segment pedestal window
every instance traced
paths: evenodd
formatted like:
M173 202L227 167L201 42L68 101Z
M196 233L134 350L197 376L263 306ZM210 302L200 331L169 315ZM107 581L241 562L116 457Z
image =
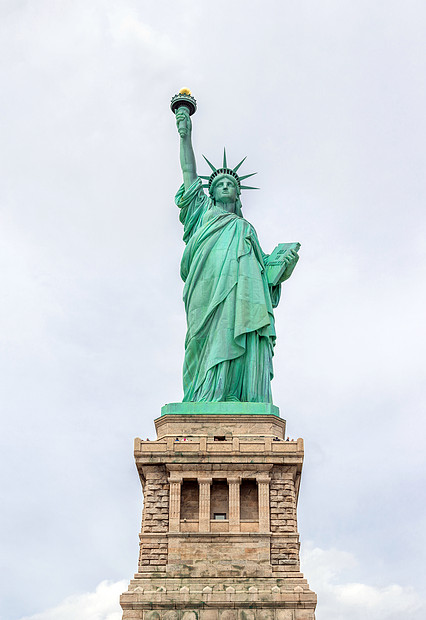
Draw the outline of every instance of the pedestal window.
M181 524L180 531L185 532L194 532L198 531L199 515L199 485L197 480L183 480L181 487L180 510L180 518Z
M210 508L210 519L215 520L215 514L224 515L226 520L229 519L229 490L227 480L213 480L211 487ZM224 520L223 516L219 520Z

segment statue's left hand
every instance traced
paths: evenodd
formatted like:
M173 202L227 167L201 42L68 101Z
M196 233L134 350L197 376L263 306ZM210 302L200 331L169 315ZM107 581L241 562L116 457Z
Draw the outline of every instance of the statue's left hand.
M285 260L289 266L290 265L297 262L299 258L298 253L296 252L297 251L293 249L289 251L285 259Z
M291 275L299 259L299 256L296 250L290 250L284 260L287 265L282 278L280 282L283 282L288 279Z

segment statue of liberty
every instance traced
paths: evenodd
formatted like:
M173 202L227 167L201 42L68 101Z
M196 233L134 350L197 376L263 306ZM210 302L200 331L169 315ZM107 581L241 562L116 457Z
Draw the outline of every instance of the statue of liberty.
M180 139L180 160L183 176L183 184L177 192L175 200L180 210L180 220L184 228L183 240L186 245L181 263L181 276L185 284L183 295L187 319L187 329L183 372L184 402L204 402L235 401L272 403L271 382L273 375L272 361L276 336L273 310L279 303L282 282L290 276L297 262L299 243L280 244L269 257L262 251L254 227L243 217L240 196L242 189L256 189L240 184L252 174L239 176L238 171L244 160L232 169L228 167L225 150L222 167L216 168L205 158L212 171L209 177L198 176L191 138L192 128L189 108L183 105L174 110ZM208 188L208 195L202 188Z

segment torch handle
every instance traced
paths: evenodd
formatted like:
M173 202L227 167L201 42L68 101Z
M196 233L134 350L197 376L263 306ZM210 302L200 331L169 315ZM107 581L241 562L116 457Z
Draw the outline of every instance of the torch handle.
M180 131L186 129L189 118L190 111L189 107L184 104L182 104L176 109L176 113L178 113L181 108L186 108L186 109L188 112L188 119L186 119L179 121L177 128L180 135Z

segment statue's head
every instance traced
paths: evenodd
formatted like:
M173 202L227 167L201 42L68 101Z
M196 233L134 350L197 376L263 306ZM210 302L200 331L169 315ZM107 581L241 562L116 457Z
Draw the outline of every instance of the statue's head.
M246 179L256 173L240 176L236 173L245 159L245 158L234 168L228 168L225 149L224 148L223 165L221 168L217 168L212 164L203 156L213 172L210 176L199 176L209 183L202 186L208 188L210 195L215 203L226 205L234 204L233 212L242 217L241 206L241 202L239 197L242 189L257 189L255 188L241 185L241 180Z
M236 180L231 175L224 173L226 174L221 174L215 177L209 189L210 194L216 205L217 204L224 204L235 203L240 193L240 189Z

